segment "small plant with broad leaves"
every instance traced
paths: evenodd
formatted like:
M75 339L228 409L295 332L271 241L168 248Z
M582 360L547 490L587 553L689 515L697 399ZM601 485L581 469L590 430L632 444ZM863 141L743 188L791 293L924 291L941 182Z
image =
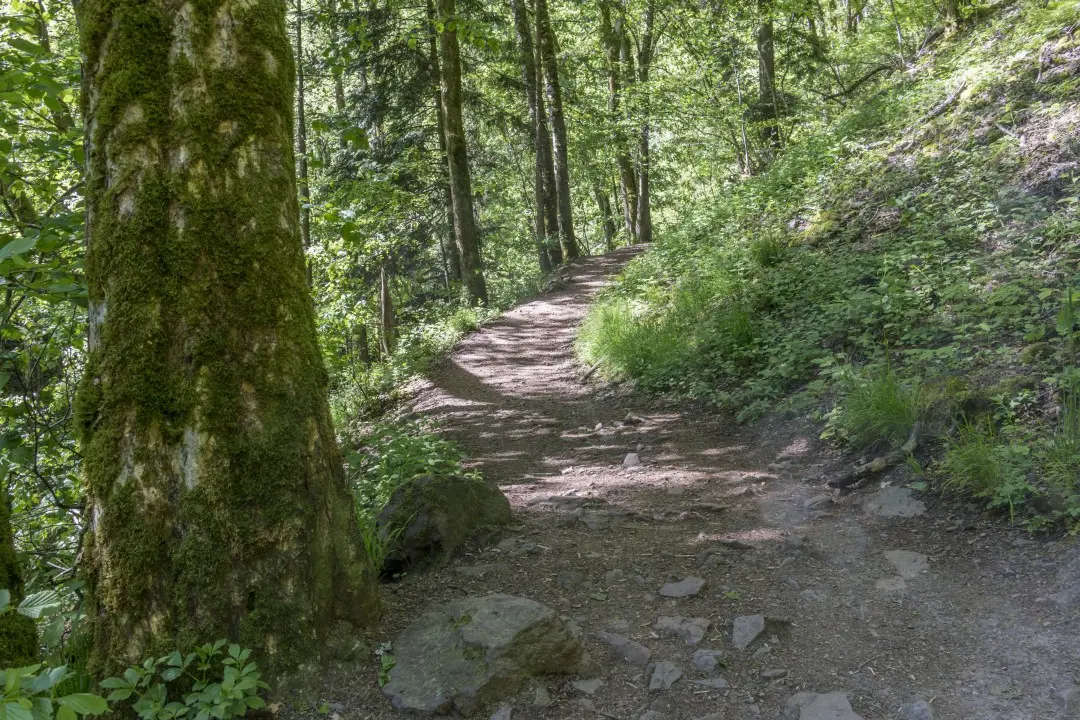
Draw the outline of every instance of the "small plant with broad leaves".
M0 698L0 720L79 720L84 717L100 715L108 711L108 705L105 699L95 694L85 693L58 694L61 683L72 675L65 666L44 669L40 664L0 670L0 687L2 691Z
M112 691L108 697L110 702L133 701L132 708L141 720L210 720L229 720L246 715L248 710L266 707L259 693L269 687L260 677L256 664L250 660L251 651L234 644L227 646L224 639L213 643L200 646L193 652L183 655L177 650L165 656L147 659L142 665L127 668L120 677L113 677L102 681L101 686Z

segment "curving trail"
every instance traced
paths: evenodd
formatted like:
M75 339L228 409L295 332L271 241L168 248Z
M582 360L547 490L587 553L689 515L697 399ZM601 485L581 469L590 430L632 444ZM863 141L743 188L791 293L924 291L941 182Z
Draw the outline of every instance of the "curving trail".
M574 619L586 634L594 668L584 678L603 680L593 695L585 695L565 678L549 679L550 706L516 705L513 718L636 718L652 710L648 718L777 718L787 699L799 692L845 692L857 716L869 719L929 717L901 707L922 699L939 720L1046 720L1065 717L1070 696L1080 718L1080 692L1068 694L1080 678L1080 556L1067 543L1032 541L967 507L892 488L883 494L914 512L927 505L925 514L886 517L874 511L882 480L843 498L829 496L824 482L845 466L805 422L773 418L750 429L699 410L652 404L625 390L581 382L571 343L593 294L636 252L628 249L576 262L564 287L518 307L466 339L418 390L413 410L440 422L488 478L500 483L515 507L517 525L470 549L449 567L416 572L386 589L387 612L379 639L390 639L425 607L466 594L503 592L531 597ZM687 673L666 691L649 692L645 669L620 660L594 633L612 629L649 647L653 661L673 661ZM327 691L356 717L395 717L368 682L328 679ZM708 619L710 626L698 645L660 636L652 626L659 615ZM747 651L732 649L731 630L734 618L758 614L777 619ZM693 684L708 677L691 662L695 650L721 650L726 690ZM707 582L694 596L668 599L657 594L661 586L691 575ZM636 450L642 465L626 470L623 459ZM641 422L623 423L629 412Z

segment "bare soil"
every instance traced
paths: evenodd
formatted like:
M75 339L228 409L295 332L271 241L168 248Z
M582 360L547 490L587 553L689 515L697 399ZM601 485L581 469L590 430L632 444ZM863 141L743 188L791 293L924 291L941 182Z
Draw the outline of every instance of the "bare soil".
M449 566L416 571L384 587L386 613L371 642L388 641L429 606L468 594L509 593L542 601L581 626L591 660L587 673L545 679L552 703L537 708L533 690L514 700L514 719L635 718L650 709L671 720L715 715L726 719L777 718L786 699L799 691L847 693L855 712L867 719L902 718L905 703L926 700L938 720L1042 720L1067 717L1064 699L1080 677L1079 603L1053 594L1080 587L1080 556L1069 541L1035 540L966 504L917 493L928 512L917 517L882 517L867 511L865 500L885 484L902 482L899 473L888 474L843 497L830 493L825 483L851 464L817 439L819 428L802 420L772 419L747 428L722 415L657 402L583 376L571 343L591 298L636 250L627 249L571 265L571 279L468 337L416 392L414 412L440 422L446 435L460 443L486 477L499 483L514 505L516 524L475 542ZM376 661L336 667L327 678L325 697L344 719L396 717L378 691ZM674 661L686 674L667 691L649 692L647 671L616 656L594 633L612 628L650 648L653 661ZM709 619L711 626L698 646L659 635L652 626L659 615ZM731 647L732 619L757 613L776 619L755 645L742 652ZM722 650L726 692L692 684L706 676L690 663L695 649ZM928 569L903 579L883 554L894 549L926 554ZM691 575L707 581L696 596L672 599L657 594L662 585ZM575 689L570 681L597 678L604 682L591 697ZM640 467L622 467L629 452L638 452Z

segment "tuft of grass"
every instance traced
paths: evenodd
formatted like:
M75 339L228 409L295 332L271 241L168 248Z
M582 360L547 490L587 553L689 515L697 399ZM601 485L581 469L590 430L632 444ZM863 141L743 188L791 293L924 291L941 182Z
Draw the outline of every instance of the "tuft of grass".
M945 489L985 500L989 508L1007 509L1012 519L1017 510L1027 504L1029 497L1037 490L1026 479L1033 466L1029 447L1012 441L999 432L991 417L978 422L965 422L958 430L956 436L947 438L945 442L946 452L938 468L945 479Z
M896 448L906 442L916 422L922 420L930 407L930 394L919 380L903 381L890 367L880 373L858 376L850 380L850 386L846 395L834 414L830 423L840 439L855 448Z

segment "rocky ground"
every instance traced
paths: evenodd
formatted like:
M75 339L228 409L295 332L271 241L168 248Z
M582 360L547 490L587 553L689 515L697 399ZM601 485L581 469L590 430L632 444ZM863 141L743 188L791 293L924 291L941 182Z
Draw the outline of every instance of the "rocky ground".
M831 493L825 483L851 466L817 439L818 427L779 418L745 428L720 415L647 403L630 392L584 380L572 353L573 336L591 297L633 253L632 249L579 262L560 288L514 310L466 340L417 392L414 411L438 421L464 447L487 478L500 484L514 507L514 524L474 541L446 567L415 571L384 587L387 613L372 643L392 642L418 616L441 603L498 592L530 599L548 607L581 633L587 657L576 673L544 677L482 715L525 720L543 718L843 720L876 719L1040 720L1080 716L1080 554L1070 541L1033 538L967 505L904 488L901 472L879 476L847 496ZM396 717L377 685L378 660L336 666L324 690L330 713L346 719Z

